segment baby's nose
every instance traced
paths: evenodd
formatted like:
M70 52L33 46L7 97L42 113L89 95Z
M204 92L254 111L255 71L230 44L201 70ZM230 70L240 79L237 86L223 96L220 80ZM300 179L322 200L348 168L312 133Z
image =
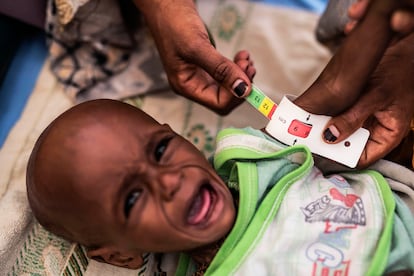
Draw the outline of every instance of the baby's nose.
M174 196L179 189L181 184L182 178L182 173L178 170L167 170L169 171L164 171L159 173L158 178L159 182L160 194L163 200L168 201L173 200Z

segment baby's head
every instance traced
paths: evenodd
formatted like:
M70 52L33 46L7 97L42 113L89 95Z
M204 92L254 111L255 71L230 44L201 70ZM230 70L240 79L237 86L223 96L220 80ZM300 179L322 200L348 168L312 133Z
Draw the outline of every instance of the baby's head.
M71 241L78 242L87 248L89 257L115 265L132 268L140 267L142 260L141 255L146 252L173 252L192 251L214 242L227 234L233 225L235 214L235 209L230 192L200 151L189 142L177 134L167 125L162 125L139 109L124 103L112 100L96 100L80 104L63 113L48 126L37 141L30 158L27 171L27 192L30 205L37 220L48 230Z

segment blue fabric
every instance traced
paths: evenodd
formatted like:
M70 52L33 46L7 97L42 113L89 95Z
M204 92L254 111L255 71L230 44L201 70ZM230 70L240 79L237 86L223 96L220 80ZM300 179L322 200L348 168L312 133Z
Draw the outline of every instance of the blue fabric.
M26 37L20 45L14 58L8 70L4 80L0 88L0 147L2 146L10 130L19 118L28 98L32 91L36 82L38 75L47 55L47 49L45 43L45 39L43 34L37 34L32 36Z
M321 14L325 8L328 2L328 0L252 0L250 1L257 2L261 2L263 3L294 8L306 10Z

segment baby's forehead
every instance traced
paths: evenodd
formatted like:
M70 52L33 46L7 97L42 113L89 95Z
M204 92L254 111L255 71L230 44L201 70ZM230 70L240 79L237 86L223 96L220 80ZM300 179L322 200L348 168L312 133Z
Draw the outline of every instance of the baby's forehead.
M159 126L160 124L150 116L139 109L126 103L110 100L102 100L78 105L61 114L51 125L52 130L58 129L58 131L65 134L63 138L67 137L74 138L84 135L90 135L96 132L116 131L125 133L126 132Z
M88 105L81 105L68 111L51 124L43 143L37 163L42 172L48 174L53 181L63 177L67 179L78 180L88 179L92 175L96 178L101 175L120 170L122 165L132 163L138 156L142 156L148 144L152 134L162 128L160 124L144 112L127 104L113 101L94 103L87 109Z

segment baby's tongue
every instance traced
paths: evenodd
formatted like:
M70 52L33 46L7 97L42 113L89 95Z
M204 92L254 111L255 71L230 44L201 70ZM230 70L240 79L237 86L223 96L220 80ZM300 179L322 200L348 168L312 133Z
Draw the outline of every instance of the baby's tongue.
M187 220L189 224L196 224L201 222L206 216L208 212L211 202L210 193L207 188L203 187L202 187L199 194L197 195L192 204L189 213L188 220Z

